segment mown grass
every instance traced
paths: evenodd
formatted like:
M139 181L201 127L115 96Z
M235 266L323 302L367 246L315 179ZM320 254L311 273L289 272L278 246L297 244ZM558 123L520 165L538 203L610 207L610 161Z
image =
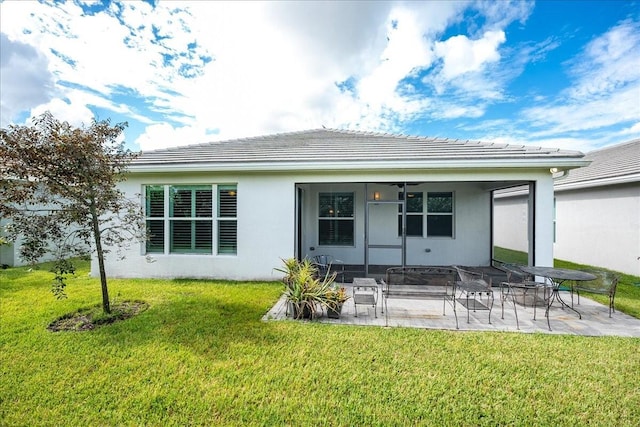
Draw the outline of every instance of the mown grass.
M110 280L113 299L145 300L150 308L132 318L84 332L48 332L45 327L57 317L100 301L98 281L89 277L86 263L69 282L68 300L56 301L49 292L50 273L19 268L0 271L0 380L0 425L341 425L598 425L635 426L640 418L640 391L638 384L640 339L609 337L604 338L508 333L480 333L330 325L295 321L264 322L259 320L283 291L278 283L235 283L183 280Z
M640 277L617 272L614 272L619 278L615 299L615 309L640 319ZM494 257L499 260L505 262L527 265L527 254L524 252L507 249L499 247L494 247ZM553 267L592 271L602 271L607 269L555 259ZM590 298L603 304L608 305L608 297L603 295L593 294L587 294Z

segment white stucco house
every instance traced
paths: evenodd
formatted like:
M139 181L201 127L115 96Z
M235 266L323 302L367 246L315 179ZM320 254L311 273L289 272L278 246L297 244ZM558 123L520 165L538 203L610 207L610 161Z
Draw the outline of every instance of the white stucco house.
M633 275L640 276L640 139L630 141L587 153L584 159L590 162L589 166L557 173L554 181L555 203L554 222L555 226L554 253L556 258L610 269ZM526 226L528 193L525 188L497 192L495 199L495 220L504 225L495 231L495 245L526 252L528 247Z
M589 164L581 152L525 146L323 129L187 146L146 152L132 163L127 181L120 185L129 197L139 197L145 210L147 227L153 237L146 243L127 251L125 259L107 258L107 273L116 277L176 277L271 280L279 276L273 269L281 265L282 258L329 254L368 275L374 267L398 265L446 265L491 266L494 227L502 227L494 221L493 194L496 190L525 185L533 190L527 200L532 213L528 222L530 264L535 265L553 265L553 179L551 170L566 171Z
M2 268L23 266L30 263L22 257L21 252L24 240L22 237L18 237L15 241L11 241L5 232L5 228L10 222L8 219L0 218L0 237L4 237L0 246L0 267ZM55 242L49 242L48 247L48 251L43 254L43 256L38 259L37 262L45 262L55 260L56 256L56 252L60 249L55 244ZM79 244L78 248L87 249L82 251L82 252L87 254L90 253L90 248L82 244ZM70 233L74 230L70 227L69 232Z
M13 242L8 241L5 243L0 245L0 264L1 268L22 266L28 263L20 257L21 240L17 240L19 241ZM0 238L2 235L2 228L8 221L0 220ZM48 261L52 259L52 257L49 253L48 256L42 258L42 261Z
M0 242L0 264L3 268L23 265L26 263L20 258L19 254L20 244L8 241L2 245ZM6 225L9 222L0 218L0 237L4 236L3 230Z

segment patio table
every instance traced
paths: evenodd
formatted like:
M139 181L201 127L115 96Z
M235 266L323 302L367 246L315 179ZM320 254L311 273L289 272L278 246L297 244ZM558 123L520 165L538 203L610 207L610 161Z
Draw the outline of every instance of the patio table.
M357 308L358 304L371 305L374 309L374 314L377 319L378 284L374 278L353 278L353 298L355 313L355 317L358 317L358 313Z
M560 286L566 281L588 281L597 279L595 275L587 272L577 270L538 266L521 266L520 268L523 272L538 276L547 278L551 284L552 290L548 300L545 315L546 315L549 328L551 330L549 319L549 311L554 301L558 301L562 306L572 310L581 318L581 313L571 306L564 302L560 295L559 290Z

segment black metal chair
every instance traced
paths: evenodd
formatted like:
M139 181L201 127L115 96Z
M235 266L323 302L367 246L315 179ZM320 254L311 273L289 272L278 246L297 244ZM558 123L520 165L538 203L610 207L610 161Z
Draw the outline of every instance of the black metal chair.
M454 304L459 303L467 309L467 323L471 322L469 311L487 310L489 323L491 324L491 313L494 302L494 296L491 283L492 281L490 275L486 281L484 274L466 270L454 265L460 279L454 283L454 294L458 293L454 298ZM486 298L486 303L482 302L482 298Z
M344 283L344 263L330 255L317 255L312 257L312 261L318 270L318 274L321 278L335 273L337 278L340 283Z
M610 272L604 271L596 271L590 272L596 275L597 279L591 281L579 282L571 287L572 307L573 305L573 293L576 292L578 297L578 306L580 303L580 293L592 293L606 295L609 297L609 317L612 317L612 312L615 312L615 296L619 279L618 276Z
M513 305L517 328L519 331L519 321L517 312L516 289L522 296L522 304L526 309L527 294L532 291L533 295L533 319L536 320L536 309L539 298L538 291L543 289L543 297L546 302L546 291L550 290L550 286L543 282L537 282L528 274L520 270L517 264L504 263L498 267L505 272L508 278L505 282L501 282L501 293L502 319L504 319L504 303L510 296Z

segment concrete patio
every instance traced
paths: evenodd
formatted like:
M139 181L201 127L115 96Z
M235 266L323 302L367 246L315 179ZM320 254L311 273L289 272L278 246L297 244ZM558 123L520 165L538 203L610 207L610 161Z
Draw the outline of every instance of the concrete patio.
M490 324L488 311L469 311L469 322L467 323L467 311L461 303L456 303L456 309L460 331L488 331L602 336L640 337L640 320L617 311L609 318L607 307L584 296L580 297L580 305L573 306L582 314L582 320L573 311L561 308L557 302L552 305L550 313L551 332L548 327L544 307L537 306L536 320L533 320L533 307L517 304L519 331L516 325L513 303L508 299L504 304L504 318L502 318L502 308L500 300L500 288L494 288L495 301L491 315ZM403 327L448 330L457 330L453 307L450 303L446 303L446 315L443 316L443 300L416 300L388 299L388 313L382 313L384 299L379 295L376 318L373 306L358 305L358 316L356 316L352 297L344 304L340 318L336 319L329 318L319 308L313 322L336 324L387 327ZM286 301L284 296L264 315L263 320L286 320ZM561 292L561 297L570 304L571 297L569 292ZM352 295L350 284L345 284L348 294ZM292 319L290 312L288 319Z

